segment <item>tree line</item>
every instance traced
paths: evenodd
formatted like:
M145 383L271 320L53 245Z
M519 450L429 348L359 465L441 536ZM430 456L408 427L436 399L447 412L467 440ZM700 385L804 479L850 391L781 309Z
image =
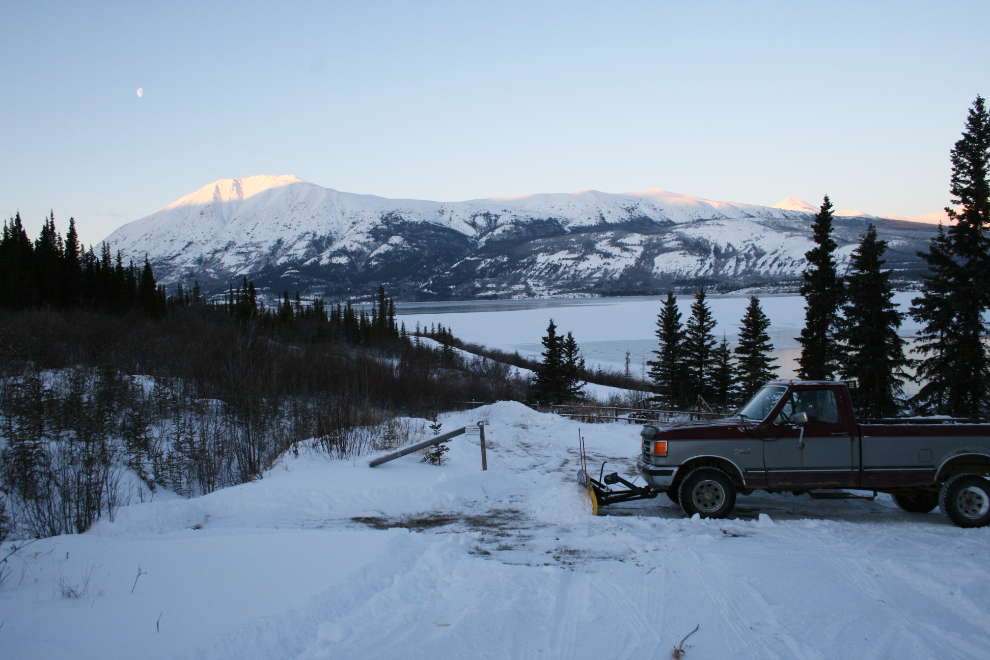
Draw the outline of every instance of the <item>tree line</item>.
M53 213L46 217L38 238L32 242L28 237L18 212L11 220L5 221L0 242L0 307L19 309L45 306L64 309L81 307L115 313L141 310L154 317L162 317L166 309L165 289L157 284L147 258L140 270L132 261L125 265L119 251L114 258L108 245L102 243L98 256L92 247L84 250L78 239L74 219L70 217L68 230L64 238L56 229Z

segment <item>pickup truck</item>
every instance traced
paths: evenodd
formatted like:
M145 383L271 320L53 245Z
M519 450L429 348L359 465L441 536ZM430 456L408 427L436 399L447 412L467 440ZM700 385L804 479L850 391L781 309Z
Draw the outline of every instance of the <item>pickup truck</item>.
M639 474L649 486L642 493L664 492L688 514L714 518L726 517L733 509L737 493L748 494L754 490L801 493L821 489L857 489L889 493L900 508L912 512L930 512L938 506L951 521L962 527L983 527L990 522L990 423L940 418L908 418L858 422L852 396L846 382L782 380L767 383L732 417L709 421L645 426L642 431L642 451L638 461Z

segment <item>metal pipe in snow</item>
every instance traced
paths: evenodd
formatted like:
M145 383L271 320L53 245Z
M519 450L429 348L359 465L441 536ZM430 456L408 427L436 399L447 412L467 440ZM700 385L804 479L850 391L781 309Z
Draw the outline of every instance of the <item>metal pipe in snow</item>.
M430 446L434 446L452 438L465 433L467 427L461 427L452 431L420 442L401 449L397 451L375 459L369 462L369 467L374 467Z

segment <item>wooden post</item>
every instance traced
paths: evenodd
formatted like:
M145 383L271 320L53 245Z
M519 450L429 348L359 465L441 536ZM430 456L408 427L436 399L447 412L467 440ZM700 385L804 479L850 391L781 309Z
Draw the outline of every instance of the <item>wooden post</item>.
M482 463L482 470L487 472L487 464L486 449L484 423L479 423L480 442Z

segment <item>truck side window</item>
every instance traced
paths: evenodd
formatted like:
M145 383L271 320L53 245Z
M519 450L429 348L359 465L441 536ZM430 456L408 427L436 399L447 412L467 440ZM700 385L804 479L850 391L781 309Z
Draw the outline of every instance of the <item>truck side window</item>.
M780 425L789 424L792 416L796 413L803 412L807 414L809 424L839 424L838 408L834 392L830 389L795 390L784 406L773 423Z
M778 415L774 420L774 424L779 425L784 425L789 424L794 411L794 407L793 403L794 399L792 395L786 402Z

